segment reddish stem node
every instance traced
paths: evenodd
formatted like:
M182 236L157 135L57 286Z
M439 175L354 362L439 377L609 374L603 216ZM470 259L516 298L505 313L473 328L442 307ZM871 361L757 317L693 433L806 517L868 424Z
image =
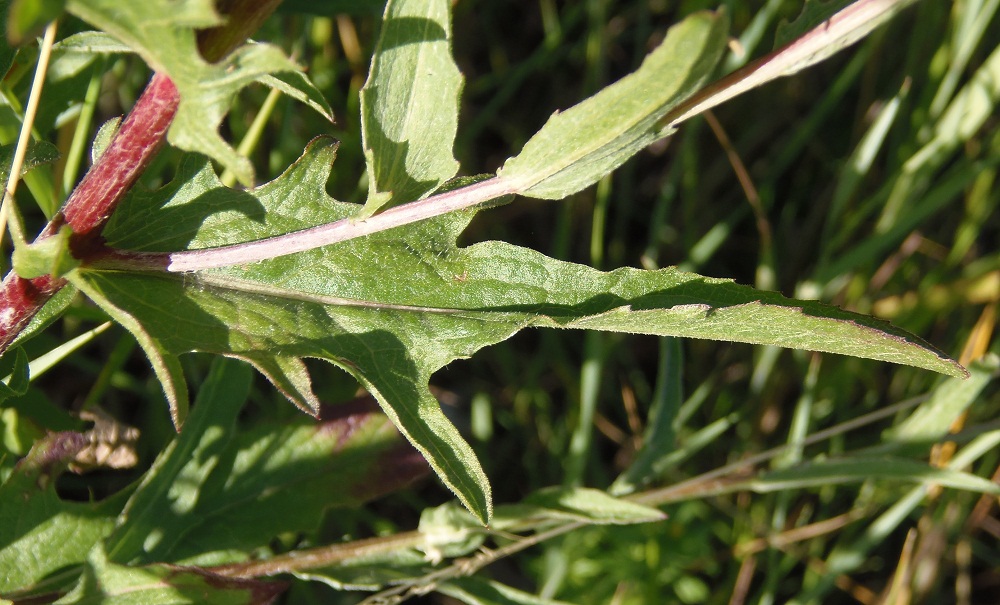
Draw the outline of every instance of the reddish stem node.
M88 172L61 209L41 233L38 240L53 235L66 223L71 227L74 234L70 244L74 257L84 260L100 255L104 249L100 232L127 192L142 174L162 146L179 104L179 93L168 75L157 73L153 77L104 153ZM0 285L0 354L4 353L44 304L68 282L63 279L46 276L28 280L20 278L12 270ZM208 60L213 61L220 59L241 44L279 4L281 0L225 0L217 7L227 18L225 25L199 33L199 45Z

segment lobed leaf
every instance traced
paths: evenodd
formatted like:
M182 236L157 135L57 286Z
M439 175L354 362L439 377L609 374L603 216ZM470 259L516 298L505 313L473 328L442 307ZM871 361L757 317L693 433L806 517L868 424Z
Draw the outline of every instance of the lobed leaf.
M453 156L452 148L457 129L459 98L463 81L451 54L450 2L446 0L391 0L386 6L379 40L375 49L367 82L361 91L361 122L369 184L369 197L363 213L370 215L384 205L415 200L434 190L457 173L458 163Z
M16 348L15 353L14 364L10 375L7 377L6 382L0 382L0 407L7 399L16 398L24 395L27 391L29 383L29 370L27 357L22 348Z
M154 359L171 360L184 351L207 351L245 359L262 371L299 405L308 409L313 396L303 375L297 382L276 377L274 367L305 357L323 358L349 371L373 394L402 433L422 452L443 481L482 522L490 517L490 487L472 450L445 416L426 386L433 371L530 327L574 328L717 339L809 349L904 363L960 376L964 370L914 337L884 322L812 302L792 300L725 280L707 278L673 269L647 271L625 268L605 273L585 266L554 260L534 251L493 241L458 249L456 239L478 209L471 209L305 252L246 265L184 275L84 269L71 273L71 280L110 312L128 315L127 324ZM249 193L224 189L203 159L186 162L177 179L162 191L128 198L104 233L112 246L149 250L193 249L263 238L355 215L359 207L330 199L324 191L336 144L319 138L283 176Z
M293 84L307 82L300 69L277 47L266 44L249 44L241 47L217 63L207 63L198 51L194 30L220 25L222 21L210 0L147 0L143 2L120 2L116 0L69 0L67 8L70 12L112 36L141 56L153 70L167 73L180 92L180 104L168 134L168 142L182 149L203 153L217 160L234 173L244 185L254 185L254 170L249 160L239 155L216 131L229 108L233 95L248 84L270 75L297 74L268 82L286 91ZM322 96L309 84L300 94L311 106L322 109L329 118L329 106L319 100Z

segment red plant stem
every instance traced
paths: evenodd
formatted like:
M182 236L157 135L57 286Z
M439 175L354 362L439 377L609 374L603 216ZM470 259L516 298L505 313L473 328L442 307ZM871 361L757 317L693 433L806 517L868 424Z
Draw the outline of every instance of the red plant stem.
M65 280L54 278L48 275L30 279L22 279L12 270L4 279L0 288L0 352L5 351L27 325L42 306L66 284Z
M74 254L84 257L86 251L100 247L100 231L128 190L140 176L162 145L177 109L179 97L173 82L164 74L155 74L105 152L88 172L58 213L37 238L41 240L54 234L66 223L74 232L72 243ZM46 276L30 279L19 278L12 270L0 284L0 355L4 352L46 302L66 284L66 280Z
M179 104L179 95L175 85L166 74L156 73L153 77L105 151L75 189L60 211L49 223L37 239L53 236L65 224L72 228L71 250L76 258L85 259L103 249L100 232L127 192L141 175L162 146ZM0 285L0 356L4 353L45 303L67 283L64 279L45 276L24 280L11 271ZM219 60L245 41L275 9L281 0L223 0L217 7L227 18L223 26L199 32L199 46L205 58L210 61Z
M165 141L167 131L177 111L179 96L175 86L167 75L157 73L153 77L140 98L121 126L119 131L105 152L88 172L69 198L61 211L62 216L77 238L84 239L94 237L104 225L122 198L148 166ZM42 237L53 234L53 226L58 229L56 216L43 233Z

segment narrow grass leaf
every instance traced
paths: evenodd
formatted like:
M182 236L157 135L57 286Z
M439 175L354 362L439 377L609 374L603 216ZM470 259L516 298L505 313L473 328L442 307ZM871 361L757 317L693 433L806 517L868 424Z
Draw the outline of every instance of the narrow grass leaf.
M372 498L402 486L427 472L425 464L370 402L360 401L329 407L321 421L302 416L285 423L268 423L241 430L236 421L250 391L252 373L248 365L232 359L216 359L201 389L184 430L158 458L126 506L115 531L107 541L108 558L118 563L141 564L164 561L215 565L245 560L247 553L267 545L270 539L287 532L316 531L325 513L332 507L357 507Z
M711 73L725 48L728 20L723 13L695 13L670 29L663 43L646 58L638 70L564 112L557 112L526 144L518 155L508 160L498 174L523 196L547 199L561 199L596 182L654 141L673 132L657 124L663 116L701 86Z
M995 114L997 104L1000 100L1000 47L996 47L951 101L943 113L931 126L932 136L920 149L906 160L896 179L876 226L876 231L882 233L890 231L907 218L914 201L927 196L926 190L936 181L937 171L955 156L955 152L980 130L985 121Z
M759 492L768 492L821 486L839 483L859 482L869 480L892 480L937 485L987 494L1000 494L1000 486L984 478L958 470L938 468L917 460L877 456L879 457L857 457L846 459L820 461L767 473L750 482L752 490Z
M219 357L213 363L197 395L193 413L184 428L155 461L124 508L117 527L105 544L108 559L121 563L146 563L166 559L157 555L166 552L179 540L191 521L190 513L197 501L206 477L217 464L220 451L231 439L236 430L235 421L249 394L252 373L246 365L234 360Z
M885 441L898 442L920 442L929 443L944 437L949 431L955 420L975 402L986 385L993 380L1000 365L1000 357L991 354L969 366L970 378L966 380L951 378L935 388L928 400L915 409L910 416L884 434Z
M169 548L162 548L163 558L187 564L212 565L247 560L248 555L279 536L298 533L309 534L318 531L331 509L358 510L371 500L407 486L417 479L429 475L430 469L419 453L407 444L370 397L324 407L318 420L301 415L289 422L263 424L238 433L219 455L218 463L204 479L197 502L176 529L180 535Z
M656 381L656 389L643 437L642 446L633 462L615 481L609 491L615 495L622 495L633 492L640 486L653 478L669 457L676 452L676 433L674 423L683 398L682 386L683 354L679 339L673 338L663 338L660 343L660 365Z
M495 581L477 577L467 577L448 581L437 588L438 592L469 605L570 605L565 602L537 596Z
M879 545L895 530L902 524L912 518L913 512L922 503L935 482L925 481L910 490L904 495L896 500L888 509L873 520L857 538L837 544L825 560L825 572L814 584L803 591L796 603L819 603L829 599L824 597L835 587L836 579L853 572L870 560L869 553ZM986 454L995 452L1000 442L1000 431L992 431L980 435L957 452L945 469L952 471L967 467ZM996 490L997 484L986 481ZM976 477L981 482L986 480Z
M383 205L415 200L432 191L456 174L458 167L452 149L456 133L460 94L463 80L451 55L450 1L446 0L391 0L386 7L379 39L374 54L367 82L361 92L362 137L366 154L370 196L362 214L371 215Z

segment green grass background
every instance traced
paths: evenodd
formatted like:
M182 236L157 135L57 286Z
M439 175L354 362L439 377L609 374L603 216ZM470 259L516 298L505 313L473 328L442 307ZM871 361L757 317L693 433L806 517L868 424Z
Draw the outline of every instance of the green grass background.
M559 203L524 200L480 214L463 241L502 239L603 268L674 266L887 318L965 363L991 350L1000 279L996 174L1000 156L1000 125L995 108L1000 66L987 64L1000 43L998 2L924 0L853 48L792 78L771 83L684 125L678 134L640 154L598 185ZM501 503L515 502L544 485L607 487L635 458L653 418L665 426L655 447L664 457L655 485L669 486L930 392L943 378L921 370L868 361L735 344L534 330L445 368L431 382L450 415L476 447ZM586 528L555 539L488 567L485 574L543 596L573 603L978 603L1000 602L1000 533L996 503L969 492L942 490L892 519L885 516L913 486L871 481L759 494L744 492L713 496L704 484L665 508L669 520L641 526ZM571 105L634 69L670 25L692 11L719 7L703 0L662 1L499 2L460 0L454 5L455 57L466 77L456 154L466 175L494 171L540 127L551 112ZM350 14L331 16L321 7L291 3L268 22L256 38L276 42L295 55L333 105L338 124L332 127L285 98L262 112L266 90L243 92L223 128L239 142L259 115L264 127L251 154L261 178L277 176L316 134L331 132L342 141L329 188L340 200L364 201L357 97L378 28L377 10L356 2ZM96 403L143 430L139 469L65 478L64 494L101 497L127 485L173 434L162 398L131 336L114 327L62 361L35 396L56 406L77 408ZM422 509L450 499L436 481L358 511L337 511L317 536L289 536L277 549L410 530ZM802 6L795 1L739 2L723 2L733 19L734 50L723 71L770 51L778 22L795 17ZM93 78L101 84L93 125L130 106L147 76L137 58L115 58L78 77L73 90L81 92ZM753 468L766 469L878 446L887 430L907 415L902 411L784 453ZM35 355L94 325L98 312L77 304L60 324L29 345ZM297 413L261 379L251 396L250 418L286 418ZM995 387L986 387L963 422L974 430L996 429L1000 398ZM284 598L286 603L353 603L358 597L298 582ZM338 371L317 363L317 392L329 402L349 397L355 387ZM65 152L78 123L52 115L42 127ZM169 177L176 154L165 152L145 181L150 187ZM968 469L988 479L998 470L1000 451L991 451ZM208 359L192 355L185 360L193 386L206 371ZM427 596L422 602L451 603L445 596Z

